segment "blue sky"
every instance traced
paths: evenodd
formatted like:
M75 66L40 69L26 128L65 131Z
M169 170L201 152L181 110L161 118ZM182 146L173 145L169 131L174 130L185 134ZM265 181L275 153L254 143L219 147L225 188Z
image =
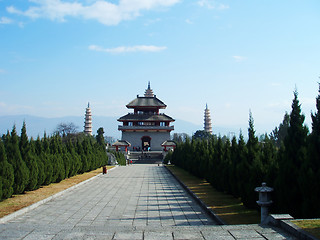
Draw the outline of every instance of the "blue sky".
M114 116L119 117L127 113L126 104L135 98L137 94L143 95L149 80L155 94L169 106L164 112L175 118L202 125L206 102L211 111L213 126L240 127L245 131L248 125L249 108L251 109L255 122L255 127L259 133L269 132L282 121L285 111L290 112L294 89L297 88L302 109L306 116L306 123L310 124L310 112L315 110L315 99L318 94L318 84L320 73L320 0L284 0L280 1L260 0L227 1L219 0L99 0L0 0L0 115L10 115L27 114L45 117L78 116L84 115L86 104L90 101L93 114L101 116Z

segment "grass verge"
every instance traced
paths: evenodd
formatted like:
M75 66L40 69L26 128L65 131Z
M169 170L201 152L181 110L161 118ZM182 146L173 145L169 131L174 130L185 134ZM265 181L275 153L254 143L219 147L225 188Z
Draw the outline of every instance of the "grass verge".
M309 233L315 237L320 239L320 219L310 219L306 220L293 220L292 222L296 225L303 229L305 231Z
M192 175L184 170L180 168L175 166L170 165L166 167L168 167L172 172L175 175L193 192L225 222L232 225L239 224L256 224L260 222L260 214L255 210L250 209L246 208L243 204L239 199L235 198L231 195L220 192L214 189L206 180L198 178Z
M30 205L53 195L77 184L101 173L102 173L102 168L98 168L98 169L78 175L72 177L67 179L65 179L58 183L53 183L47 186L43 186L37 190L24 192L24 194L14 195L10 198L0 202L0 218L5 216ZM107 170L113 168L113 166L107 166Z

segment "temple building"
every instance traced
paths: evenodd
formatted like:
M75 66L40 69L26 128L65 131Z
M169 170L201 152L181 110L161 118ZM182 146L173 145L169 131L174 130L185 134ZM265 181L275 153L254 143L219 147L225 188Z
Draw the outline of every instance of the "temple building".
M166 141L170 139L170 132L175 128L169 124L175 120L164 113L160 113L160 109L165 109L167 106L160 100L154 95L153 91L150 87L150 81L148 87L145 91L144 96L140 97L138 94L136 98L125 106L129 109L133 109L133 112L119 118L118 121L124 125L119 125L118 130L122 131L122 141L126 141L130 143L129 150L144 150L159 151L163 150L162 144Z
M209 111L208 107L206 103L206 108L204 112L204 131L208 132L208 133L212 134L212 127L210 113L210 109Z
M91 110L89 102L88 105L86 109L85 118L84 133L90 135L92 135L92 117Z

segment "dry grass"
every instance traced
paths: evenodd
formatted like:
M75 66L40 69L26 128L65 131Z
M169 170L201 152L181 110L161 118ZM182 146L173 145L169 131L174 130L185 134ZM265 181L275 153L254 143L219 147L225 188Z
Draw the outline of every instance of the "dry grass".
M21 209L32 204L37 202L66 189L101 173L102 173L102 168L98 168L98 169L66 179L58 183L53 183L47 186L44 186L34 191L25 192L24 194L14 195L10 198L0 202L0 218ZM112 166L107 166L108 170L114 167Z
M173 173L192 191L208 206L225 222L228 224L252 224L259 223L260 219L260 214L255 210L248 209L244 207L240 200L235 198L232 196L218 191L213 188L208 182L203 179L198 178L192 175L180 168L173 166L168 166Z
M295 224L301 228L315 237L320 239L320 219L312 219L308 220L297 220L291 221Z

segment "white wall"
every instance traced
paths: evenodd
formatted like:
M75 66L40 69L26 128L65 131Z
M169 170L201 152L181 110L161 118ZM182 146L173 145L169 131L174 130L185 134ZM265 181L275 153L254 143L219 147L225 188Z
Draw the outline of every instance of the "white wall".
M170 139L170 133L168 132L122 132L122 140L125 140L131 143L131 147L127 149L132 150L134 146L135 147L142 147L142 142L141 138L144 136L149 136L151 139L151 150L158 151L164 150L163 149L163 147L161 145L163 142Z

